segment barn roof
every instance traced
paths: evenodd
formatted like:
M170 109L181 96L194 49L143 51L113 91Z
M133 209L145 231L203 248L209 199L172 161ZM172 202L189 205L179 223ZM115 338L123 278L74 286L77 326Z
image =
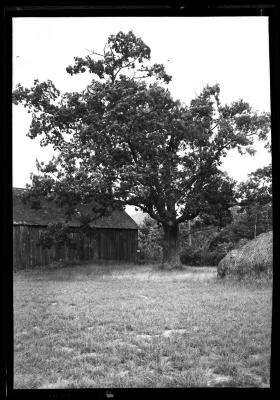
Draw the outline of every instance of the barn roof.
M41 201L41 209L30 208L30 204L24 204L21 199L21 195L27 190L20 188L13 188L13 223L16 225L32 225L45 226L51 223L65 222L65 214L63 209L57 206L54 202L45 200ZM132 229L138 229L138 225L134 221L124 210L114 210L111 215L102 217L90 223L91 227L99 228ZM69 226L74 227L80 227L80 221L74 217L68 223ZM90 215L91 211L89 205L80 207L76 208Z

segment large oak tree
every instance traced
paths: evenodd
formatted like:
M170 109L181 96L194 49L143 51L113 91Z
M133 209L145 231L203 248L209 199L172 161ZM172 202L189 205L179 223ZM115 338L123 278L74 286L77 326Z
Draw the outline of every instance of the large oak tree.
M60 200L61 204L68 204L70 211L79 202L93 201L97 210L103 211L115 206L133 205L145 212L162 225L164 233L163 256L163 265L176 266L180 264L178 249L179 223L192 219L209 207L208 194L216 178L220 180L222 175L219 168L228 150L237 148L239 152L253 154L252 145L255 137L265 140L269 131L269 115L265 113L258 114L252 110L248 103L240 100L227 105L220 104L220 85L208 86L187 106L173 99L166 86L171 79L162 65L150 63L150 48L132 32L126 33L120 32L109 37L102 52L92 51L86 58L76 57L73 65L66 68L70 75L88 72L95 77L84 91L60 94L51 81L43 82L36 80L31 88L24 88L19 84L13 94L14 104L22 103L32 114L32 121L28 135L31 139L41 136L41 146L52 145L57 155L46 165L38 163L40 173L33 176L31 193L47 195Z

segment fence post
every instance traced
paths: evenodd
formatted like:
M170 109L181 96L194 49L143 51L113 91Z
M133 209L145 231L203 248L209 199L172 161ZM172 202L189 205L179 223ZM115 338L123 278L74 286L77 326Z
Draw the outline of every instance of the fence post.
M254 233L254 240L256 238L257 234L257 214L255 218Z
M192 242L191 231L191 222L192 221L188 220L188 232L189 246L192 246Z

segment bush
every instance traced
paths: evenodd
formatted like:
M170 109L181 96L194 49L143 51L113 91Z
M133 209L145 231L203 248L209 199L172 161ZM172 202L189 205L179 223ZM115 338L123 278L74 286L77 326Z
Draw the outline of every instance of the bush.
M157 222L148 217L146 217L142 225L139 230L138 241L138 247L139 251L138 260L139 263L152 262L157 262L161 261L162 257L162 245L161 247L163 233L162 232L162 228L158 226Z
M201 257L201 265L217 266L220 261L225 255L227 253L216 250L218 251L210 251L202 252Z
M181 251L180 257L182 264L195 266L196 265L200 265L200 251L195 249L191 247L185 247L182 252Z
M69 229L65 224L59 223L48 224L46 231L42 232L38 241L38 245L40 245L45 248L52 248L50 247L54 246L57 248L63 247L65 244L72 248L76 247L76 242L71 239Z
M180 256L182 264L193 266L216 266L225 255L226 251L217 250L213 251L210 251L206 249L195 249L189 246L185 247Z
M248 206L243 213L239 213L232 223L223 228L211 241L209 246L210 250L215 250L218 246L223 245L228 246L228 251L238 248L246 243L250 240L254 239L255 235L259 235L269 231L272 229L272 208L270 203L265 205L258 205L256 204Z
M139 244L138 263L142 264L145 263L152 263L161 261L162 257L162 251L161 247L156 245L150 244L143 245Z

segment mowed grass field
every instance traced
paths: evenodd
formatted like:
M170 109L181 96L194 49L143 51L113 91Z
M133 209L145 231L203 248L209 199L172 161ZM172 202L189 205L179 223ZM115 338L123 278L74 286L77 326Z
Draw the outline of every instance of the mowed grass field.
M225 282L216 279L216 268L187 268L183 271L162 272L151 266L106 266L87 265L58 269L49 269L14 273L14 388L76 388L119 387L206 387L217 386L240 387L268 387L270 374L271 288L268 284L264 286Z

